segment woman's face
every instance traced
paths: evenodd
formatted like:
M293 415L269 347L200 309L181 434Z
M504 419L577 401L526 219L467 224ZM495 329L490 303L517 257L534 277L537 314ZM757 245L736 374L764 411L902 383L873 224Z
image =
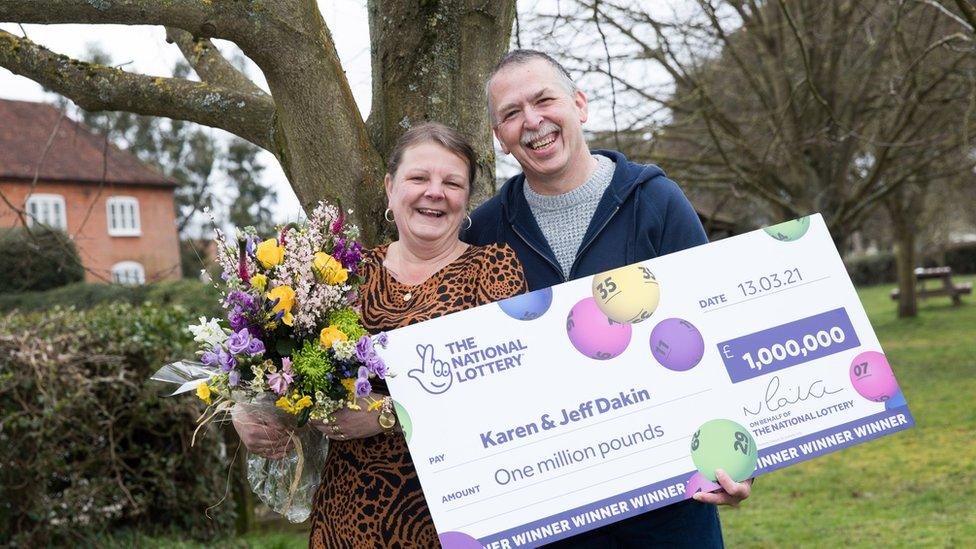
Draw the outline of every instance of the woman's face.
M468 166L462 157L433 142L421 142L405 150L395 175L386 174L385 183L387 197L401 241L408 245L415 242L435 244L450 239L457 239L462 221L465 216L467 200L469 196Z

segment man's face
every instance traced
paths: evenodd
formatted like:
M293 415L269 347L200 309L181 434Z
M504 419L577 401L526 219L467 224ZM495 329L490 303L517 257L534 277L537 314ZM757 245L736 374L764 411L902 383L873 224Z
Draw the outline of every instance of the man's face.
M530 181L546 181L562 177L580 162L585 162L589 155L582 131L582 124L587 118L587 100L582 92L569 93L553 66L541 59L534 59L526 63L509 66L497 73L490 82L489 89L495 134L504 152L513 154Z

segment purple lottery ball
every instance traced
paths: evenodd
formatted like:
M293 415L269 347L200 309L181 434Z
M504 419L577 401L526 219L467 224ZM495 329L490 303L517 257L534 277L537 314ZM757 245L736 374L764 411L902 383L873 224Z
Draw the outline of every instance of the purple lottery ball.
M439 534L439 541L444 549L483 549L482 544L470 536L461 532L452 531Z
M620 355L630 343L632 330L630 324L622 324L609 319L598 307L593 297L580 300L570 311L567 318L567 333L572 344L579 352L588 357L600 360L607 360Z
M710 481L699 472L695 472L688 480L685 484L685 499L690 499L695 493L702 492L713 492L721 489L721 486L717 483Z
M877 402L884 402L895 396L899 389L898 385L891 368L884 354L874 351L867 351L856 356L850 366L850 378L853 386L858 394L869 400Z
M650 346L652 354L661 365L673 371L686 371L697 365L703 357L704 351L704 340L698 329L688 321L677 318L670 318L661 321L653 329L650 336Z
M552 288L547 288L518 295L498 302L499 307L510 317L517 320L533 320L542 316L549 308L552 302L553 296Z

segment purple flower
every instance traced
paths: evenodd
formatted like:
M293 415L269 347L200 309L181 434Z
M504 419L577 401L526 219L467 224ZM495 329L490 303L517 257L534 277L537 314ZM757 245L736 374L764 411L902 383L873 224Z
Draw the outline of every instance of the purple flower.
M234 290L228 294L225 300L226 305L239 305L244 311L251 311L255 310L253 297L245 292L238 290Z
M246 242L246 252L248 256L254 258L256 251L256 247L258 240L256 237L249 237Z
M287 391L289 386L293 380L293 373L291 369L291 359L287 357L282 359L282 367L280 371L268 376L267 381L270 388L278 395L284 395Z
M361 362L365 363L374 352L372 342L369 336L363 335L357 342L355 348L356 357Z
M223 372L231 372L236 366L236 361L231 353L221 348L221 349L217 351L217 363Z
M354 241L349 242L342 238L337 238L332 253L333 257L341 263L343 267L347 269L355 275L356 269L361 259L361 246L358 242Z
M236 370L232 370L229 374L228 378L228 382L230 386L236 387L240 382L240 373Z
M375 374L378 378L383 379L386 377L388 370L387 366L383 360L376 356L374 361L368 364L370 371Z
M368 370L364 367L360 367L358 373L359 374L354 385L355 391L355 395L358 397L366 397L371 391L371 385L368 379Z
M218 356L216 351L210 350L211 351L206 351L202 354L201 359L201 363L208 365L215 365L218 361Z
M375 337L375 343L381 347L386 349L388 342L388 335L386 332L382 332Z
M249 332L246 328L242 328L231 335L227 341L227 346L230 352L234 354L240 354L248 350L251 342L251 337Z
M255 337L253 337L250 341L247 349L247 353L252 356L255 356L264 353L266 349L263 341Z
M239 305L235 305L232 311L228 315L229 327L236 332L240 330L246 326L246 320L243 309Z

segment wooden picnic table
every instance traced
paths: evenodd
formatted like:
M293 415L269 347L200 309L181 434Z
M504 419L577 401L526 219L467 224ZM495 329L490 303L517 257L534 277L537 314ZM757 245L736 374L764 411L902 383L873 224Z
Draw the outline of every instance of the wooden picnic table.
M916 295L920 298L925 298L939 296L949 296L952 300L953 305L961 305L961 295L972 293L972 283L954 283L951 278L952 271L950 267L936 267L934 268L917 268L914 272L916 279ZM941 281L941 285L931 288L926 286L926 282L931 280ZM891 291L891 299L898 300L900 292L897 288Z

